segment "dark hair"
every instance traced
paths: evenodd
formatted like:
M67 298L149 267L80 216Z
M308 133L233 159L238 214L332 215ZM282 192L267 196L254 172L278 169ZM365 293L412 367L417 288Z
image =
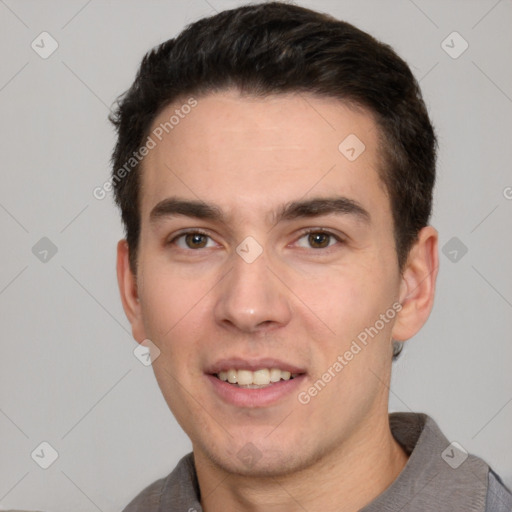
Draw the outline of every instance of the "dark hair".
M131 270L136 271L137 249L140 231L140 166L137 162L127 173L126 164L144 143L154 120L162 110L172 102L190 95L197 96L236 87L243 94L258 96L291 92L306 93L338 99L348 104L364 108L373 115L379 128L381 156L379 175L388 193L394 222L394 235L399 270L403 270L407 257L420 229L427 225L431 213L433 188L435 180L436 138L417 82L408 66L391 48L350 24L327 15L288 3L271 2L245 6L224 11L191 24L175 38L168 40L144 55L133 86L118 98L116 108L109 118L117 129L118 139L112 157L112 178L116 202L120 208L130 251Z

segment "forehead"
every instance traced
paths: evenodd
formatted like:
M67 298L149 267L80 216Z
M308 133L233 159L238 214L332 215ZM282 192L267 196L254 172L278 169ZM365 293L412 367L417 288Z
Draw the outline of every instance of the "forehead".
M369 209L388 210L387 194L378 172L380 163L379 132L373 116L365 110L352 108L338 100L303 94L283 94L265 97L243 96L237 91L231 90L194 98L196 105L191 108L184 106L194 103L185 98L166 107L153 122L150 133L155 145L143 161L142 214L146 218L154 205L170 196L214 202L236 217L243 210L246 216L260 216L287 202L310 196L342 195L367 204Z

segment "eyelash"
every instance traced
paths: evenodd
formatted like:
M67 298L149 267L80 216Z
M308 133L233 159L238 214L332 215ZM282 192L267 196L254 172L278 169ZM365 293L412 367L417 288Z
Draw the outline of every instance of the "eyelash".
M180 232L170 240L166 243L170 245L173 244L179 239L187 235L194 234L199 234L205 236L209 238L212 238L208 233L198 228L197 228L189 230ZM194 249L189 249L192 250Z
M300 235L296 241L301 239L310 234L320 234L329 236L333 238L340 244L344 244L345 240L338 235L328 230L320 228L306 228ZM197 234L205 236L211 239L213 238L208 233L198 228L185 231L181 232L172 238L167 244L175 244L177 240L187 235L193 234ZM329 252L329 249L333 246L329 245L325 248L318 249L312 248L311 249L316 251ZM189 248L184 250L194 251L198 251L200 249L191 249Z
M336 240L340 244L344 244L345 240L338 235L326 229L318 228L308 228L302 231L300 235L297 239L297 241L311 234L319 234L326 235ZM324 248L309 248L319 252L330 252L333 246L329 245Z

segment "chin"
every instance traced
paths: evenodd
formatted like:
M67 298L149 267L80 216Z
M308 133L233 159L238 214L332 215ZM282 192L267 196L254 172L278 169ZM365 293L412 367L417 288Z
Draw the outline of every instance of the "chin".
M211 444L203 451L206 456L213 464L227 473L256 478L270 478L281 477L305 469L315 462L320 457L310 456L304 453L300 443L291 443L287 446L283 446L283 442L279 441L276 446L258 447L249 440L239 450L233 449L234 443L224 450L212 450Z
M303 468L303 462L292 456L273 456L263 455L261 458L253 463L248 463L244 461L229 459L231 460L220 461L220 466L225 471L232 474L254 478L272 478L281 477L299 470Z

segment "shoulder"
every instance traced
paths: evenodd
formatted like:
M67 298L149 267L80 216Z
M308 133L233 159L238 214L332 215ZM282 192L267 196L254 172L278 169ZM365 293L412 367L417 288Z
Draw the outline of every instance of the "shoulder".
M395 438L409 456L408 462L393 484L369 507L364 509L365 512L375 512L383 510L398 510L445 511L462 510L476 512L512 512L512 495L500 479L484 460L468 452L458 442L450 442L444 435L434 420L426 414L418 413L392 413L390 417L390 427Z
M157 512L160 506L161 498L166 481L171 476L169 475L166 477L158 480L149 485L136 496L123 510L123 512Z
M190 509L201 510L199 502L199 490L195 468L193 454L189 453L182 458L171 473L167 476L152 483L137 495L123 510L123 512L157 512L175 510L181 510L186 511Z
M505 485L497 474L490 468L488 476L488 488L485 512L512 512L512 493Z

